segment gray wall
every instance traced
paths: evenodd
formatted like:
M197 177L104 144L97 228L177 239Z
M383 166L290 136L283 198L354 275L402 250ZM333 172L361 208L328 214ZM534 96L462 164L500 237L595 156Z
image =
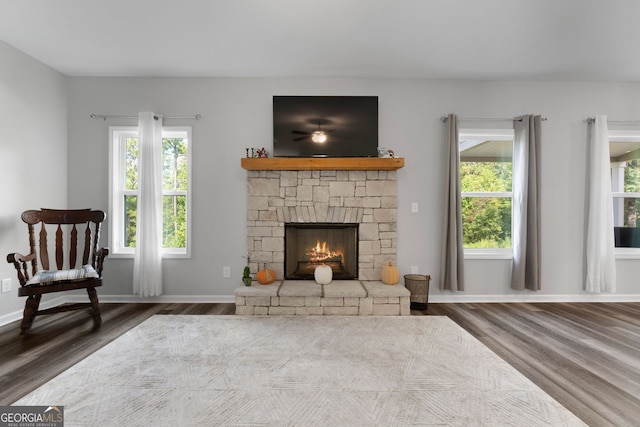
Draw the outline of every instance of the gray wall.
M246 172L238 165L246 147L272 147L271 100L272 95L378 95L380 110L380 145L389 147L406 159L405 168L399 171L398 265L402 274L410 273L410 266L419 266L420 273L432 275L432 300L564 300L598 300L583 291L587 131L586 118L595 114L605 114L614 119L640 119L640 84L557 82L508 82L352 79L175 79L153 78L73 78L69 79L69 206L75 207L89 206L108 209L108 125L134 125L136 121L118 120L103 121L90 119L88 114L136 115L138 111L149 110L166 115L203 114L200 121L168 121L164 124L193 124L193 258L188 260L164 260L165 294L179 300L225 300L239 284L245 250ZM509 289L510 260L466 260L467 291L456 294L437 291L439 256L445 127L439 117L454 111L463 117L510 117L521 114L538 113L548 118L543 127L542 168L542 291L517 293ZM113 300L131 295L132 260L111 258L106 262L104 295L111 295ZM640 291L634 280L640 270L640 260L618 260L618 297L638 299ZM222 279L222 266L231 266L232 279ZM420 213L410 213L411 202L420 202Z
M65 208L67 203L67 82L65 77L1 41L0 42L0 180L2 184L0 208L0 279L11 278L13 284L11 293L0 294L0 324L4 323L5 316L16 311L21 311L25 300L17 296L18 283L14 267L5 262L5 255L11 252L29 253L27 226L19 219L23 210L44 207Z

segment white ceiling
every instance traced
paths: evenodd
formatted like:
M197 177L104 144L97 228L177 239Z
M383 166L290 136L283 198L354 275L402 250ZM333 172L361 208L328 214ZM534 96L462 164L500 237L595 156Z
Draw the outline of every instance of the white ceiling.
M66 75L81 76L284 77L337 77L629 81L640 82L640 1L634 0L100 0L0 0L0 39Z

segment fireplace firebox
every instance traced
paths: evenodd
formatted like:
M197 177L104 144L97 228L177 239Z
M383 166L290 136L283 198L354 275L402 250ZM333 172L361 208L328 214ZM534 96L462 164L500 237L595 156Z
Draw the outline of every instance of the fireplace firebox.
M285 224L285 279L294 280L313 280L315 268L319 265L327 265L331 267L333 272L333 278L337 280L352 280L358 278L358 224L305 224Z

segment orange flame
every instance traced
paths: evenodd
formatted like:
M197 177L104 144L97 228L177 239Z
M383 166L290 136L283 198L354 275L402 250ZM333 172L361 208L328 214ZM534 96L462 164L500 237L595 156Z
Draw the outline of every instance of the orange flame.
M344 257L342 251L332 251L327 244L326 241L321 243L317 241L316 245L308 250L306 254L311 262L320 262L332 258L340 257L340 258Z

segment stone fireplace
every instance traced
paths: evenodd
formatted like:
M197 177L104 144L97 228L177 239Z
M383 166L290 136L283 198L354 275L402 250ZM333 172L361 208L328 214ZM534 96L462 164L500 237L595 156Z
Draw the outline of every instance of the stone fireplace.
M263 171L247 171L247 245L250 255L250 268L253 274L264 266L275 270L277 278L285 278L285 226L354 224L358 225L357 256L357 270L355 278L362 280L380 280L381 268L388 262L396 263L397 237L397 184L395 171L302 170L298 171Z
M276 272L276 282L267 285L241 286L234 291L237 315L410 315L410 292L402 285L388 286L380 281L382 267L389 262L396 264L397 250L397 189L396 170L404 166L404 159L392 158L274 158L270 159L246 158L241 160L241 166L247 170L247 246L250 257L249 267L254 276L260 268L270 268ZM312 271L316 262L323 262L343 271L328 285L317 284L313 279Z

